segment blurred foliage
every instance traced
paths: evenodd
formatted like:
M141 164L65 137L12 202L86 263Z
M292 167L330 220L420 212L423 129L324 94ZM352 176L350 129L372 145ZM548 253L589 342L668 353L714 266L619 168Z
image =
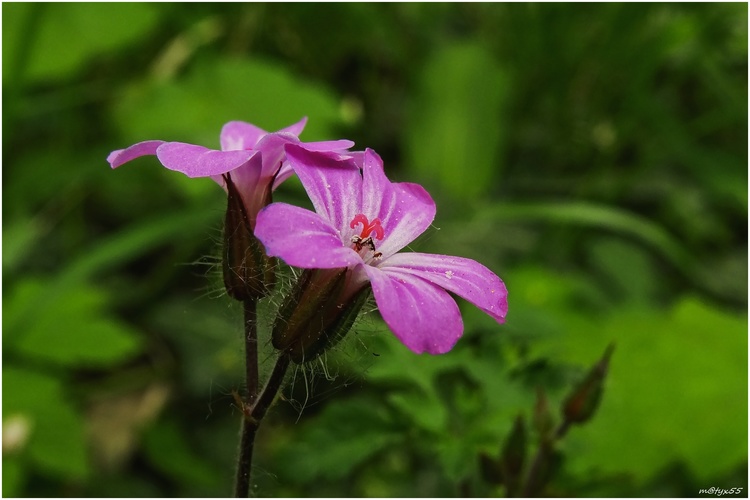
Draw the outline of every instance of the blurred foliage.
M617 343L598 413L586 425L572 428L553 454L560 461L542 494L557 496L696 496L700 487L747 487L747 262L747 4L739 4L394 4L74 4L3 3L3 496L226 496L231 489L239 419L231 394L242 381L241 311L223 296L216 258L225 198L209 180L190 180L145 158L112 173L104 160L110 151L146 139L178 140L216 147L222 123L245 119L271 131L309 116L303 139L350 138L381 153L391 178L424 184L439 204L435 225L413 248L477 259L500 274L510 290L510 313L503 327L463 302L465 336L451 353L439 357L415 356L394 339L373 311L365 316L346 341L319 361L291 372L289 386L264 423L256 450L254 491L262 496L488 496L508 494L506 488L483 479L479 456L498 456L519 417L532 421L538 388L556 409L609 343ZM290 181L277 192L277 199L306 203L298 184ZM541 438L531 430L514 442L531 456Z

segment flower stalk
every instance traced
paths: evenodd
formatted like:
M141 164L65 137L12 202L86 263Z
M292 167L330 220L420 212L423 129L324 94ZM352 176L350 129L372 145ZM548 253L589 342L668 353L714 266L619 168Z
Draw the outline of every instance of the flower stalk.
M283 380L290 363L291 359L288 353L282 353L278 358L270 375L262 391L251 404L243 404L243 417L234 496L238 498L250 498L252 457L255 439L258 430L262 421L281 388Z
M248 299L243 302L244 310L244 326L246 369L246 401L240 401L244 415L246 408L254 404L258 394L259 378L258 371L257 328L257 299ZM250 489L252 458L257 427L250 426L247 417L242 422L240 445L236 473L235 494L236 498L249 497Z

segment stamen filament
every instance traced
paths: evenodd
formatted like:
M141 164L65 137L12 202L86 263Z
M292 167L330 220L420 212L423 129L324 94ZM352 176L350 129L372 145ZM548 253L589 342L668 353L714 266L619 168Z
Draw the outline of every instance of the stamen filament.
M374 233L376 239L381 240L384 238L384 231L379 218L375 218L370 222L364 214L357 214L350 223L350 228L354 229L357 225L361 223L363 227L359 237L365 239Z

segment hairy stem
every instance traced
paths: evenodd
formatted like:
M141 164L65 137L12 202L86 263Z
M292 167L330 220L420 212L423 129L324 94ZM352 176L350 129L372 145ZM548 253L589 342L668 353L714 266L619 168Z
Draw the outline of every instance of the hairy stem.
M243 407L244 414L244 407L252 407L257 399L259 382L258 369L257 313L257 301L254 297L243 301L244 311L244 324L246 371L246 392ZM255 429L250 428L246 418L243 421L237 467L235 490L235 498L249 497L250 473L255 436Z
M252 455L255 438L259 426L280 390L291 359L288 353L283 353L279 356L267 381L262 391L258 395L257 388L257 352L255 358L256 363L255 372L255 394L243 408L243 421L235 491L235 498L249 497L250 492ZM250 367L247 372L250 373Z
M257 314L257 299L251 298L244 301L245 345L246 369L246 403L253 405L258 394L259 383L258 364Z
M252 457L253 449L257 427L251 426L247 419L243 419L239 454L238 458L234 498L250 498L250 470L252 463Z
M290 355L285 352L278 357L273 369L265 385L256 402L250 410L246 419L257 428L266 414L281 388L282 383L291 359Z

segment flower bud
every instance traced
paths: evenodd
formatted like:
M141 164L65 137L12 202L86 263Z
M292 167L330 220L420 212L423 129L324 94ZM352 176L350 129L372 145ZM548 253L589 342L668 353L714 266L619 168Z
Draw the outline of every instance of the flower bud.
M510 496L515 496L520 488L526 454L526 427L522 416L518 415L515 420L512 430L506 439L503 447L501 457L504 482Z
M258 299L266 296L273 287L275 282L275 259L268 257L262 244L253 233L243 201L229 174L225 174L224 179L227 187L228 197L227 209L225 218L223 254L223 275L225 287L229 296L240 301L251 299ZM270 189L267 198L270 203Z
M275 348L289 353L293 361L300 363L313 359L342 339L351 328L368 295L369 288L361 288L353 293L347 288L347 282L350 276L346 269L323 270L315 269L304 271L280 307L272 332L272 342Z
M563 404L563 413L567 422L572 423L581 424L587 421L592 417L596 410L602 397L604 380L605 380L611 356L615 346L611 343L607 348L603 356L591 369L584 380L576 387L568 397Z

